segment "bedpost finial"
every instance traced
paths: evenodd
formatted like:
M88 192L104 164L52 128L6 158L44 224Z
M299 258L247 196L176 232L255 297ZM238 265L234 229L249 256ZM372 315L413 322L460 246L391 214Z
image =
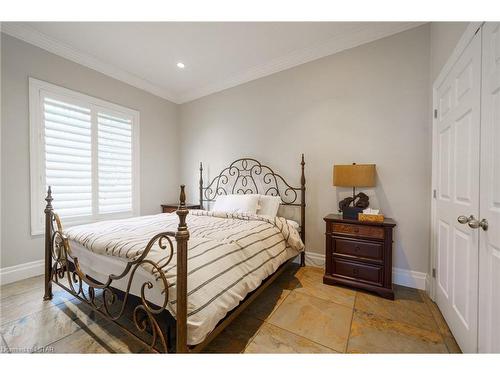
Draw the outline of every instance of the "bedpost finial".
M203 209L203 168L201 160L200 162L200 166L199 170L200 174L199 177L199 203L200 209Z
M51 210L52 210L52 205L51 203L53 200L51 187L49 184L47 192L47 197L46 195L45 201L47 202L45 210L45 214L46 213Z
M185 185L180 185L180 203L179 207L185 207L186 196L185 193Z
M185 185L181 185L180 188L181 188L180 193L180 201L179 206L176 212L179 217L179 223L178 230L180 231L185 230L187 231L186 221L186 217L189 212L190 211L186 208L186 204Z
M179 241L180 238L189 238L189 232L187 231L186 218L187 214L188 216L189 211L186 207L185 185L181 185L180 196L180 203L178 208L176 212L179 218L178 230L176 234L176 239Z
M305 166L304 155L302 152L301 161L301 187L304 191L305 187L305 173L304 168Z

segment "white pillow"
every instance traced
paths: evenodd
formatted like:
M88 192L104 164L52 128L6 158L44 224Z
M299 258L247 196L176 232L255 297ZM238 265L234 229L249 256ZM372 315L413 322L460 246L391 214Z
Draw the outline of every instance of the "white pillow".
M293 220L286 219L288 220L286 220L288 224L289 225L293 228L297 230L299 230L300 226L299 223Z
M249 194L245 195L241 194L232 194L230 195L221 195L217 196L216 200L212 209L213 211L235 213L243 213L256 214L259 201L259 196L255 194Z
M277 214L281 202L281 198L278 196L263 195L259 195L259 209L257 210L257 214L262 215L270 216L274 218Z

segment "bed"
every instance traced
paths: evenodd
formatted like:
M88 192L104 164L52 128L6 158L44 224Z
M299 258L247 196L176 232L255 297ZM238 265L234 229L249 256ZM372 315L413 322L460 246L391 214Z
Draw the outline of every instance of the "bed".
M188 211L185 206L185 187L181 186L179 209L175 212L94 223L64 229L63 224L51 205L53 199L50 187L46 198L45 265L45 299L52 299L52 284L58 285L89 305L95 311L147 344L155 352L199 352L245 308L298 256L304 266L305 214L305 191L304 158L302 154L300 188L289 185L281 175L254 159L248 158L238 159L222 170L206 187L203 183L203 169L200 162L199 200L201 209ZM280 215L275 217L250 213L204 210L209 204L232 194L274 196L281 205L299 209L300 220L297 224ZM132 324L123 324L125 315Z

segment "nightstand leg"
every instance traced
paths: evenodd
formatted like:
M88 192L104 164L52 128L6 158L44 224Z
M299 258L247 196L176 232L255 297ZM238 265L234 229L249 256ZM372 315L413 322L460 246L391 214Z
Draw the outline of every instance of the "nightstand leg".
M300 266L303 267L305 266L305 252L302 252L300 255Z

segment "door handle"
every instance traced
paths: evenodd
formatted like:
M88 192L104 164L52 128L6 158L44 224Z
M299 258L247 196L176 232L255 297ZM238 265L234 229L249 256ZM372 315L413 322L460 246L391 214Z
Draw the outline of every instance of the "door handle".
M475 219L469 221L468 224L470 228L476 229L480 227L485 231L487 231L488 227L488 222L486 219L482 219L481 221Z
M481 228L486 231L488 228L488 222L485 218L480 221L475 218L473 214L468 217L462 215L457 218L457 221L461 224L468 224L470 228L475 229L482 227Z
M473 215L468 216L470 217L463 216L465 215L460 215L457 219L457 221L461 224L466 224L475 219Z

